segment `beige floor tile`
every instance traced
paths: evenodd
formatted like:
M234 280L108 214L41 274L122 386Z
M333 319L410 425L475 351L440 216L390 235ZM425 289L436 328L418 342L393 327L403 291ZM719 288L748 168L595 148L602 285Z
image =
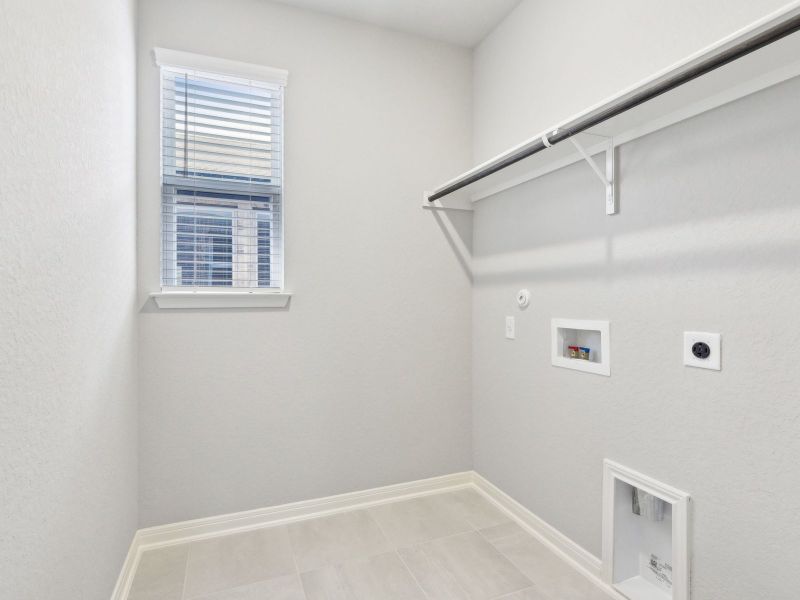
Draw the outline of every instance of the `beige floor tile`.
M215 538L192 543L189 548L185 589L185 599L190 599L218 591L230 589L294 573L295 569L287 529L284 525Z
M531 583L510 561L503 556L477 532L470 532L432 541L420 546L432 564L445 571L452 576L470 600L488 600L530 587Z
M508 522L509 518L486 499L479 493L473 489L469 488L443 495L448 501L452 503L456 512L462 516L471 524L474 529L482 529Z
M335 566L330 566L303 574L303 583L308 600L426 600L426 597L408 570L395 552L391 552L367 558L351 561Z
M344 582L340 577L338 570L335 566L327 566L317 570L304 573L301 576L302 581L307 600L353 600L353 595Z
M269 580L197 597L193 600L306 600L301 581L297 575L289 575Z
M398 553L401 558L429 598L439 600L469 600L469 596L459 585L454 574L439 567L430 557L423 547L416 546L412 547L399 549Z
M532 587L524 590L500 597L494 600L557 600L547 596L536 588Z
M491 543L500 539L520 534L521 535L526 533L518 524L512 521L508 521L508 522L486 528L481 528L479 531L483 537Z
M188 551L188 545L184 544L156 550L147 551L143 553L138 565L129 595L127 600L181 600L182 597Z
M599 588L530 535L515 524L506 524L484 530L480 532L501 554L507 558L534 583L536 590L555 600L595 600L605 597Z
M319 569L325 566L338 564L351 560L372 556L390 551L392 547L372 517L364 509L296 523L288 526L296 562L301 573Z
M421 497L374 507L369 511L391 543L396 547L404 547L463 532L471 531L473 527L459 511L455 510L453 499L450 494L441 494Z
M135 574L129 600L607 600L604 592L517 525L474 490L460 490L327 517L145 552Z

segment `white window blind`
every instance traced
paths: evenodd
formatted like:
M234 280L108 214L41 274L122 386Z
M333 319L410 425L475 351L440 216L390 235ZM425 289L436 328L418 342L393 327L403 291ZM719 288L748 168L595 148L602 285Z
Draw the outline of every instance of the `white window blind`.
M283 288L282 165L282 113L283 85L193 70L161 66L162 110L162 285L165 289L218 287L241 288Z

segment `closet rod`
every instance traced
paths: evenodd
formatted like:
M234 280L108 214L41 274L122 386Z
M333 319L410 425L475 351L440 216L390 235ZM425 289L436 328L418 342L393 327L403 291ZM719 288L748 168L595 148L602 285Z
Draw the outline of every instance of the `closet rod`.
M553 133L544 135L541 139L533 141L517 150L467 174L450 183L446 184L428 196L428 201L433 202L508 167L549 147L587 130L633 108L787 36L800 30L800 14L796 14L777 25L767 28L747 39L720 50L717 54L688 65L684 69L655 82L650 86L622 98L585 116L558 128Z

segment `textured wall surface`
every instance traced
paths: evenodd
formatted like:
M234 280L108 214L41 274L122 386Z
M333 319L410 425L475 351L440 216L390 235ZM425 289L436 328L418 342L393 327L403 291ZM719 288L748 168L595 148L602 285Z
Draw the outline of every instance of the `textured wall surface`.
M139 94L141 455L141 524L150 525L253 508L459 471L470 467L470 282L433 213L421 210L423 190L468 167L470 151L471 54L467 51L401 34L257 0L145 0L140 3ZM159 75L150 54L154 45L289 69L286 99L286 280L294 296L287 311L157 311L145 294L159 289Z
M786 0L673 0L662 2L636 0L551 2L536 0L525 0L476 49L474 59L474 147L476 160L483 161L604 99L734 32L786 4Z
M1 1L0 6L0 239L0 547L0 598L11 600L101 599L109 596L136 526L136 468L135 155L135 13L133 2L96 0L79 3Z
M600 554L602 459L610 458L693 494L693 600L794 599L798 588L793 550L800 548L800 473L796 467L800 444L799 374L791 348L796 342L800 219L798 161L800 79L792 81L620 147L618 157L621 213L610 218L604 214L602 188L586 165L578 163L475 205L473 326L474 360L474 456L476 470L593 553ZM607 378L550 366L550 319L554 317L611 320L612 376ZM682 331L722 332L722 372L682 367ZM505 119L497 104L490 116L475 115L483 136L492 136L493 119ZM531 307L520 313L513 296L522 286L532 290ZM503 339L504 315L517 316L517 341ZM485 74L475 81L477 91L491 86L495 80ZM560 92L578 84L553 85L551 96L568 98Z

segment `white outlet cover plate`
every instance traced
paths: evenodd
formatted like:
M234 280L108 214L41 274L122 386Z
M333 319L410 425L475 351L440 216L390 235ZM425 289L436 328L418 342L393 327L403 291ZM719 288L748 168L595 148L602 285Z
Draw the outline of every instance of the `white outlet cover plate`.
M515 339L515 320L513 316L506 316L505 321L505 335L506 339L513 340Z
M687 366L721 371L721 334L717 333L699 332L684 332L683 355L683 363ZM708 358L704 359L695 357L692 352L692 346L698 342L705 342L709 347L711 352Z

